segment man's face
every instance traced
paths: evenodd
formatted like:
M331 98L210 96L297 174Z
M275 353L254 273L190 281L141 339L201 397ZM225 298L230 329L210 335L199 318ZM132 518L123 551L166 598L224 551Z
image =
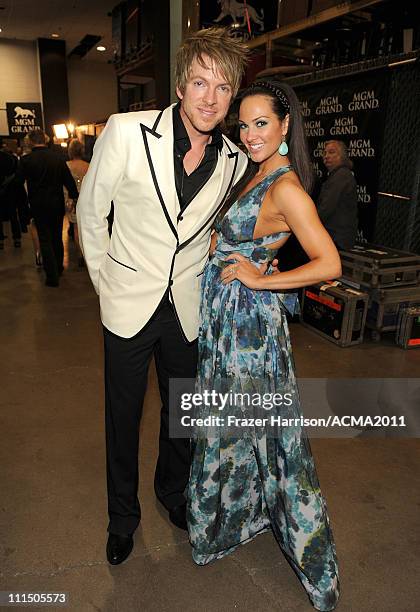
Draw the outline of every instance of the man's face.
M331 171L337 167L342 164L341 155L341 151L339 146L335 143L326 143L323 154L323 161L328 171Z
M190 72L183 94L177 87L176 93L181 100L181 115L189 136L210 132L224 119L228 111L232 97L232 89L219 69L209 57L204 54L203 59L207 67L203 68L195 58L192 64Z

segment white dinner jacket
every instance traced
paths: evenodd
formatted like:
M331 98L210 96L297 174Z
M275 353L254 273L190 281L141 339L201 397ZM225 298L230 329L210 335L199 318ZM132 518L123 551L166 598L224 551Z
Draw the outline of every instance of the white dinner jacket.
M183 335L188 342L197 338L201 274L208 258L211 224L234 183L244 174L248 159L236 146L223 136L223 147L212 175L181 215L175 184L174 165L172 105L163 111L143 111L112 115L96 143L90 167L83 181L77 207L80 242L93 285L99 295L102 321L106 328L121 337L129 338L138 333L150 319L168 288ZM106 218L109 213L111 199L114 203L114 220L111 240Z

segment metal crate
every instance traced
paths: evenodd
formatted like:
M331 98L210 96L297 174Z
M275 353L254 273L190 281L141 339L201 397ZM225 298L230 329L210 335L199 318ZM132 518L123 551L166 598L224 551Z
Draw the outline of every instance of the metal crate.
M347 347L362 342L368 304L368 294L345 286L337 280L331 283L320 283L304 288L300 320L303 325L332 342L342 347Z
M397 330L396 331L396 343L403 348L408 349L416 348L420 349L420 307L409 307L407 308L402 308L399 313Z
M362 288L381 288L405 285L416 285L420 280L420 255L397 250L382 246L367 243L362 245L358 245L347 251L340 251L343 282L349 281L353 284Z
M408 286L404 287L394 287L372 290L370 294L370 298L366 321L366 327L372 330L372 337L375 341L379 341L382 332L393 331L397 330L399 312L406 307L420 305L420 286Z

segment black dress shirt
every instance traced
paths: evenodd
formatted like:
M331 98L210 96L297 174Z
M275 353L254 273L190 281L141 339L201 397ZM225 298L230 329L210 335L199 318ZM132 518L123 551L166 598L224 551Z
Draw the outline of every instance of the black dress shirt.
M175 181L176 189L182 213L197 194L209 179L213 173L217 164L217 155L221 152L223 145L222 131L217 126L211 133L211 142L205 148L205 152L203 158L195 170L189 176L185 171L183 163L185 154L191 149L191 143L180 114L180 102L173 109L174 156ZM179 216L178 220L182 220L182 216Z
M175 185L180 205L181 211L178 216L178 221L182 223L182 213L195 196L209 179L215 170L217 163L217 156L223 147L223 140L220 128L216 127L211 133L211 141L205 148L205 152L203 158L195 170L189 176L185 171L183 163L184 156L191 148L191 143L180 114L180 102L173 109L174 160L174 165ZM173 307L169 299L169 288L165 293L152 318L152 320L163 322L172 321L174 317Z

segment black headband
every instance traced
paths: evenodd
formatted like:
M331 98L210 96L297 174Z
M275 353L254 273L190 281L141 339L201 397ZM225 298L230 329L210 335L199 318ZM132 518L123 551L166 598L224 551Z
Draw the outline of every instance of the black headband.
M264 81L257 81L251 84L251 88L255 88L260 87L268 90L274 94L278 98L285 109L287 115L290 111L290 105L288 100L286 96L280 88L278 88L270 82Z

